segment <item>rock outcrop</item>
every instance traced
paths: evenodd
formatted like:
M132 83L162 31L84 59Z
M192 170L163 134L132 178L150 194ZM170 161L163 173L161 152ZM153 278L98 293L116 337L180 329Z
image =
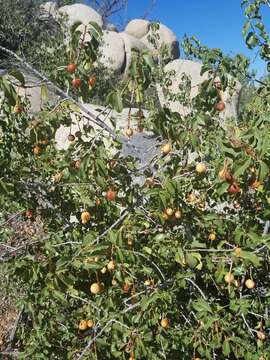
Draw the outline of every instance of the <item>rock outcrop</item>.
M171 84L169 87L170 92L173 94L177 94L179 91L179 85L181 84L183 75L187 75L191 81L191 85L190 98L193 99L197 94L198 96L200 86L205 80L209 79L209 75L207 72L201 75L202 64L194 61L178 59L168 63L165 67L165 72L169 73L173 71L173 76L171 76ZM225 111L220 113L220 118L224 120L228 117L237 117L237 113L238 107L239 97L241 89L241 85L237 80L234 86L227 89L222 95L222 99L225 104ZM190 110L185 107L178 101L174 101L170 100L164 96L164 93L159 90L159 98L161 105L165 105L173 111L182 114L186 114ZM216 79L217 82L220 79Z

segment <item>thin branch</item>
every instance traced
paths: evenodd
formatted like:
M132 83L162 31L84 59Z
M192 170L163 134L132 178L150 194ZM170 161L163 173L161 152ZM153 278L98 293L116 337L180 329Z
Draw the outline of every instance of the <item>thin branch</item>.
M85 354L87 351L96 340L97 338L101 336L108 326L113 323L117 323L122 326L128 329L130 328L126 325L114 319L110 319L105 325L94 337L89 341L84 349L80 355L77 359L78 360L82 359L82 358Z
M158 266L150 259L145 255L142 253L137 251L131 250L127 250L125 251L129 251L136 255L143 257L145 259L155 267L160 274L163 280L165 281L165 277L164 275Z
M105 131L111 135L114 140L118 139L117 138L117 134L106 124L97 116L89 110L81 103L80 102L69 95L68 95L60 88L52 82L46 77L38 71L35 69L23 59L17 55L17 54L10 50L0 45L0 50L11 56L21 63L21 65L50 86L54 92L64 99L70 100L80 108L80 110L88 115L90 120L98 126L105 130ZM122 141L124 141L123 138Z
M8 345L5 351L9 351L11 348L12 344L13 344L17 329L18 326L20 321L23 310L23 307L20 312L19 312L15 321L11 332L7 342Z
M4 226L9 222L24 212L24 210L20 211L16 213L9 218L4 222L0 224L0 227L3 227Z
M189 278L185 278L186 281L190 282L193 286L197 288L197 289L200 293L204 299L205 300L207 300L207 298L204 294L202 290L200 288L194 281Z
M254 337L253 331L248 324L243 313L241 313L241 316L248 330L252 337Z
M266 236L268 234L270 226L270 222L268 219L265 223L264 230L263 231L263 235L261 236Z

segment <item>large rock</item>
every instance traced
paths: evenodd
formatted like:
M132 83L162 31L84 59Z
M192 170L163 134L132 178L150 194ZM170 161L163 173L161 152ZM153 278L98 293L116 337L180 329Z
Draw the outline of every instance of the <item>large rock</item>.
M103 39L101 49L102 56L100 60L104 65L114 72L121 73L124 69L126 59L126 55L125 44L122 38L118 33L111 31L105 31L103 34Z
M165 67L165 71L168 73L173 72L173 75L171 77L172 84L169 88L170 92L174 94L179 93L179 85L181 84L184 73L190 78L191 82L191 86L190 97L191 99L198 95L201 83L209 78L208 73L204 73L201 77L200 71L201 73L202 64L194 61L178 59L168 63ZM222 96L223 100L225 103L226 107L224 112L220 113L220 118L225 119L228 117L237 117L238 113L238 105L241 88L241 84L237 81L232 95L228 92L232 89L227 89ZM158 90L161 105L167 105L171 110L179 113L182 115L186 115L190 110L185 107L177 101L168 100L160 88Z
M41 4L40 9L45 12L51 15L55 16L57 12L57 4L54 2L50 1L48 2L47 2L43 4Z
M147 48L147 46L141 41L135 37L124 32L120 33L119 34L119 35L124 43L125 49L125 68L124 75L125 77L128 73L130 67L132 56L132 49L138 50L139 51L146 50Z
M146 20L142 19L133 19L135 20L131 20L127 25L124 32L135 37L139 39L147 35L150 29L150 22Z
M163 43L167 46L171 59L178 59L180 55L179 43L175 34L166 26L162 24L159 24L159 28L158 32L159 36L159 47L161 47ZM155 51L153 44L149 41L148 37L151 33L151 29L146 35L141 38L141 41L145 43L145 44L150 50Z
M58 13L65 16L66 15L68 19L68 25L71 26L76 22L80 21L81 22L85 25L86 25L90 22L96 22L101 28L103 25L103 21L101 15L96 12L95 10L90 7L86 5L80 4L75 4L71 5L67 5L60 8L59 7Z

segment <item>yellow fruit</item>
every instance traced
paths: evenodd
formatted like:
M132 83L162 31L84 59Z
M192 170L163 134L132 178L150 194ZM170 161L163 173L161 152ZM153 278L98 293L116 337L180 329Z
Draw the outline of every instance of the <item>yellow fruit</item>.
M116 264L114 263L116 262L112 260L107 264L107 268L110 272L111 271L115 270Z
M187 201L190 203L194 203L196 200L197 199L195 194L193 193L189 194L187 197Z
M266 338L266 336L264 332L262 331L258 331L257 334L257 338L262 341L264 341Z
M170 218L173 214L173 209L171 208L167 208L165 211L165 212Z
M181 219L182 217L182 212L179 210L177 210L174 215L176 219Z
M130 285L128 283L124 283L122 289L125 294L129 292L130 288Z
M167 318L163 318L160 323L161 327L166 328L170 327L169 326L169 322Z
M242 249L240 247L236 247L234 250L235 256L240 257L241 257L242 253Z
M26 209L25 216L26 218L31 219L33 216L33 211L29 209L27 211Z
M234 275L230 272L229 272L225 275L224 279L226 283L231 284L234 280Z
M169 219L169 217L165 211L162 216L165 221L168 221Z
M172 148L171 144L168 143L163 145L161 151L162 149L163 154L165 154L165 155L171 152Z
M128 128L126 131L126 135L129 137L132 137L134 132L133 133L133 129L132 128Z
M253 289L255 286L255 282L251 279L249 279L245 281L245 286L249 289Z
M133 239L130 237L129 237L127 242L128 244L128 246L133 246Z
M90 220L91 216L89 212L87 211L85 211L81 213L81 220L82 224L85 224Z
M145 184L145 185L150 187L153 186L154 186L155 182L154 178L152 177L150 177L146 179Z
M85 320L81 320L79 324L79 330L83 331L87 329L87 321Z
M22 113L23 111L23 107L18 104L16 104L13 109L13 113L18 114Z
M87 321L87 327L90 328L94 327L94 321L90 319L90 320Z
M42 151L42 149L39 145L35 145L37 146L34 146L33 151L34 154L36 155L40 155Z
M196 171L198 174L202 174L206 172L207 168L205 164L203 163L198 163L196 166Z
M145 280L144 283L144 285L149 286L151 285L151 281L149 280Z
M101 270L101 273L104 274L107 272L106 266L105 268L104 266Z
M117 284L117 280L113 278L111 282L112 286L118 285Z
M216 239L216 234L214 233L210 233L208 237L209 240L211 241L215 241Z
M75 136L73 134L69 134L68 137L68 141L73 142L75 140Z
M101 293L103 291L103 287L102 284L98 283L93 283L92 285L91 283L90 290L91 293L96 295L97 294Z

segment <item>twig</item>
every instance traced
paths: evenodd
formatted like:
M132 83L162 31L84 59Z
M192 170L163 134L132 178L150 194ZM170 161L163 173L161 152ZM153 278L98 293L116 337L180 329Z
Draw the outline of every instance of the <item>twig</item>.
M248 330L253 337L254 335L252 329L250 327L247 322L243 313L241 313L241 317L242 317L245 324Z
M9 351L10 350L14 340L16 333L19 322L20 321L23 310L23 307L18 314L13 326L13 327L7 342L8 344L8 345L5 351Z
M163 280L165 280L165 276L164 275L158 266L150 259L142 253L137 251L131 250L127 250L125 251L129 251L136 255L143 257L145 259L155 267L160 274Z
M113 229L126 218L127 215L129 214L128 209L125 209L119 219L108 228L93 241L90 245L91 246L97 243L99 243L99 240L104 236L111 230ZM78 256L80 255L83 250L84 252L84 248L82 248L72 257L71 262Z
M268 219L265 223L264 230L263 231L263 235L261 236L266 236L268 234L270 226L270 222Z
M63 98L71 101L77 105L80 109L81 110L88 115L92 122L102 128L110 134L115 141L117 138L117 136L115 132L107 125L97 116L86 108L83 104L79 102L69 95L68 95L60 88L38 71L35 69L23 59L17 55L17 54L10 50L0 45L0 50L13 57L22 64L23 68L24 67L43 81L47 83L55 92L57 94Z
M200 293L204 299L205 300L207 300L207 298L204 294L202 290L200 288L194 281L189 278L185 278L186 281L190 282L193 286L197 288L197 289Z
M15 218L24 212L24 210L20 211L13 215L4 222L0 224L0 227L2 227Z
M80 355L77 359L78 360L82 359L82 358L87 351L96 340L99 336L100 337L105 330L109 325L113 323L117 323L126 328L128 329L130 328L126 325L114 319L110 319L105 325L94 337L89 341L84 349Z

